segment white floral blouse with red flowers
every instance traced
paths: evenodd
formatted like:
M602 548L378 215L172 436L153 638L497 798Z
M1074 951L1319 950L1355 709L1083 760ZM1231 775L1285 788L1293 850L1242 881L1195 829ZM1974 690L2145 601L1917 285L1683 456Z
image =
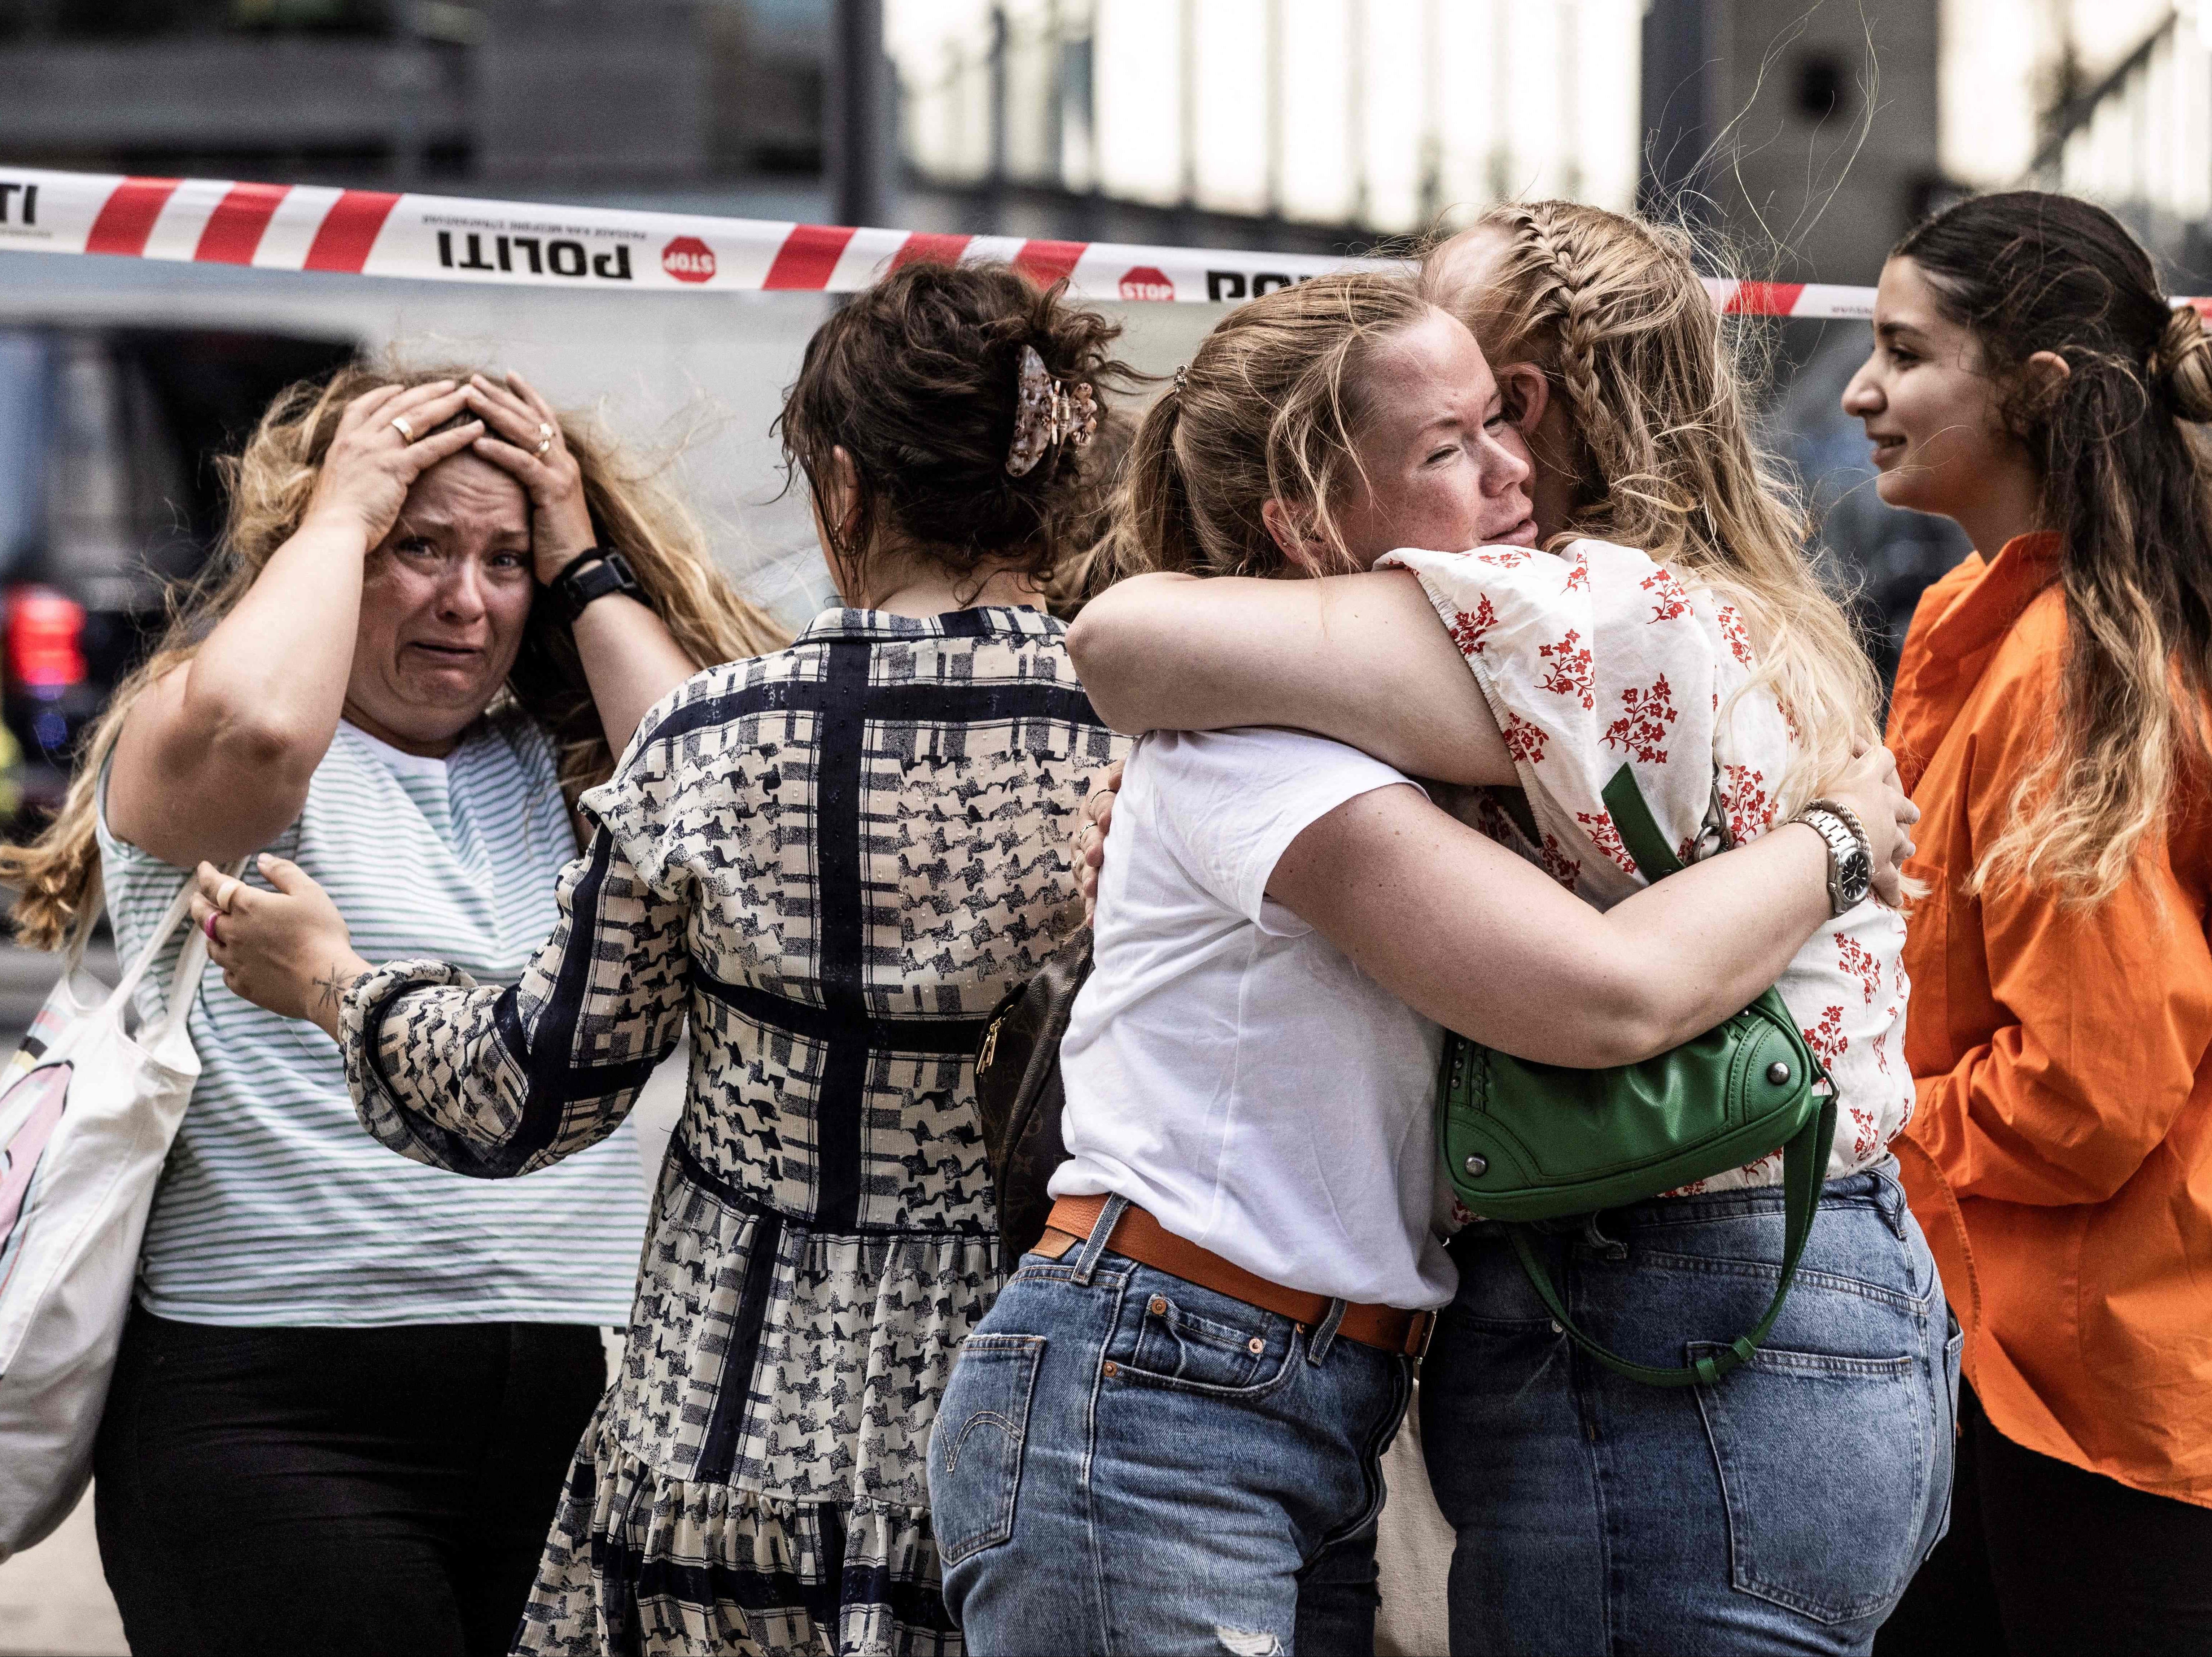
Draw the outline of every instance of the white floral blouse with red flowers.
M1415 572L1483 689L1516 762L1536 832L1534 840L1493 798L1479 798L1477 825L1597 907L1607 907L1644 885L1601 797L1606 785L1626 763L1662 831L1687 861L1718 848L1723 814L1730 840L1749 841L1774 824L1778 788L1798 738L1772 691L1757 684L1751 642L1735 610L1711 590L1688 583L1640 551L1583 539L1551 553L1504 546L1455 554L1403 549L1382 561ZM1903 967L1904 917L1870 898L1817 932L1796 953L1777 987L1832 1078L1839 1104L1830 1178L1875 1165L1910 1117L1915 1094L1901 1049L1909 986ZM1778 1150L1741 1169L1702 1180L1680 1195L1778 1183L1783 1159Z

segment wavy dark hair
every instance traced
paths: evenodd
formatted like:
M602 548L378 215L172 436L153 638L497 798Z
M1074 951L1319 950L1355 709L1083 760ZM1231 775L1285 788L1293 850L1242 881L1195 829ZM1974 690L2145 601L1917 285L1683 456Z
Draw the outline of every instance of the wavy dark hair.
M1121 328L1099 313L1067 302L1064 281L1042 289L1007 263L906 265L848 302L813 334L776 423L789 468L803 472L837 560L852 569L884 550L913 550L963 577L985 569L1014 569L1043 584L1085 539L1113 468L1103 446L1062 442L1023 476L1009 475L1006 464L1014 433L1021 350L1035 348L1050 375L1069 388L1089 383L1106 420L1109 393L1128 388L1143 377L1108 351ZM858 475L858 502L842 523L822 508L836 448L848 454Z
M2124 881L2144 838L2165 823L2179 774L2202 776L2209 759L2204 715L2212 683L2212 459L2199 427L2212 417L2212 347L2195 312L2165 297L2150 257L2112 214L2082 199L2038 191L1972 198L1921 224L1892 251L1923 271L1944 314L1972 332L2003 393L2002 417L2027 447L2042 475L2042 522L2061 537L2057 568L2069 625L2057 739L2016 788L2008 825L1986 851L1972 877L1977 887L2003 878L2055 882L2079 903L2100 902ZM2022 370L2030 356L2047 350L2069 365L2063 382L2040 386Z

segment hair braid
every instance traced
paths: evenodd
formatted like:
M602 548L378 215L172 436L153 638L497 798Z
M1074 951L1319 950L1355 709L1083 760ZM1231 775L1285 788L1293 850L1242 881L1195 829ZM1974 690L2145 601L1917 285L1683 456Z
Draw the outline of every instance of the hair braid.
M1633 545L1716 588L1742 613L1761 671L1806 740L1778 796L1796 799L1858 741L1875 738L1876 682L1846 615L1821 585L1804 548L1808 526L1790 485L1757 445L1746 402L1745 375L1691 259L1691 243L1682 233L1573 202L1540 201L1490 209L1470 231L1431 252L1428 283L1438 302L1467 321L1495 364L1531 361L1544 370L1572 429L1577 496L1564 531Z

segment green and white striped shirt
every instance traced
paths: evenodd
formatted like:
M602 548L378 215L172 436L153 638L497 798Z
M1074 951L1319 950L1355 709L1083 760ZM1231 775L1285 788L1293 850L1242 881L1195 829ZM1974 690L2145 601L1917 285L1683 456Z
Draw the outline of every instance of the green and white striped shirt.
M339 1051L313 1025L278 1017L232 995L211 969L189 1025L204 1069L159 1187L143 1246L137 1297L158 1317L225 1325L362 1325L507 1320L624 1325L645 1223L633 1133L627 1126L598 1146L526 1178L488 1182L424 1167L378 1145L358 1124ZM445 760L407 755L343 722L313 777L301 816L267 849L295 862L329 892L366 959L436 956L490 985L514 983L556 923L556 879L576 850L548 737L533 721L513 710L486 716ZM185 875L112 835L102 811L99 833L109 911L124 959L142 948ZM153 973L143 999L157 1008L171 973Z

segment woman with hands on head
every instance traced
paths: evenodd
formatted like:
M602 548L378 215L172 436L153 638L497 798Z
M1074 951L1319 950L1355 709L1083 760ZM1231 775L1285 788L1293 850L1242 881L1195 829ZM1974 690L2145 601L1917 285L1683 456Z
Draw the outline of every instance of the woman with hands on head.
M386 953L447 953L492 981L514 979L554 913L556 876L574 855L574 795L605 775L645 709L704 664L773 646L777 631L730 590L683 511L520 378L352 369L282 395L226 471L230 499L222 545L152 659L118 688L55 823L36 844L0 851L0 875L19 886L17 935L52 948L106 903L122 949L135 950L195 866L213 877L198 918L222 954L231 917L311 874L359 936ZM644 1216L627 1139L521 1187L476 1183L392 1158L359 1132L339 1053L210 979L189 1022L204 1069L156 1197L97 1453L97 1514L103 1562L135 1650L151 1653L500 1653L514 1636L569 1453L605 1383L600 1327L622 1323ZM216 871L258 853L241 880Z
M1100 469L1090 445L1105 398L1130 375L1109 353L1116 326L1004 264L908 264L839 308L813 336L780 417L787 457L809 492L825 563L842 598L787 649L696 675L652 711L615 777L585 797L591 844L562 878L558 918L517 984L485 984L447 948L392 951L290 868L270 866L271 893L235 892L204 870L201 913L222 902L215 955L246 995L319 1021L342 1041L362 1124L388 1148L420 1161L532 1188L594 1154L689 1021L693 1055L684 1110L662 1168L621 1377L580 1438L517 1644L524 1653L958 1654L962 1634L945 1612L923 1463L946 1374L1000 1282L995 1205L975 1108L975 1054L991 1010L1051 954L1079 912L1060 848L1088 778L1117 751L1066 666L1063 627L1042 606L1059 564L1092 518Z

